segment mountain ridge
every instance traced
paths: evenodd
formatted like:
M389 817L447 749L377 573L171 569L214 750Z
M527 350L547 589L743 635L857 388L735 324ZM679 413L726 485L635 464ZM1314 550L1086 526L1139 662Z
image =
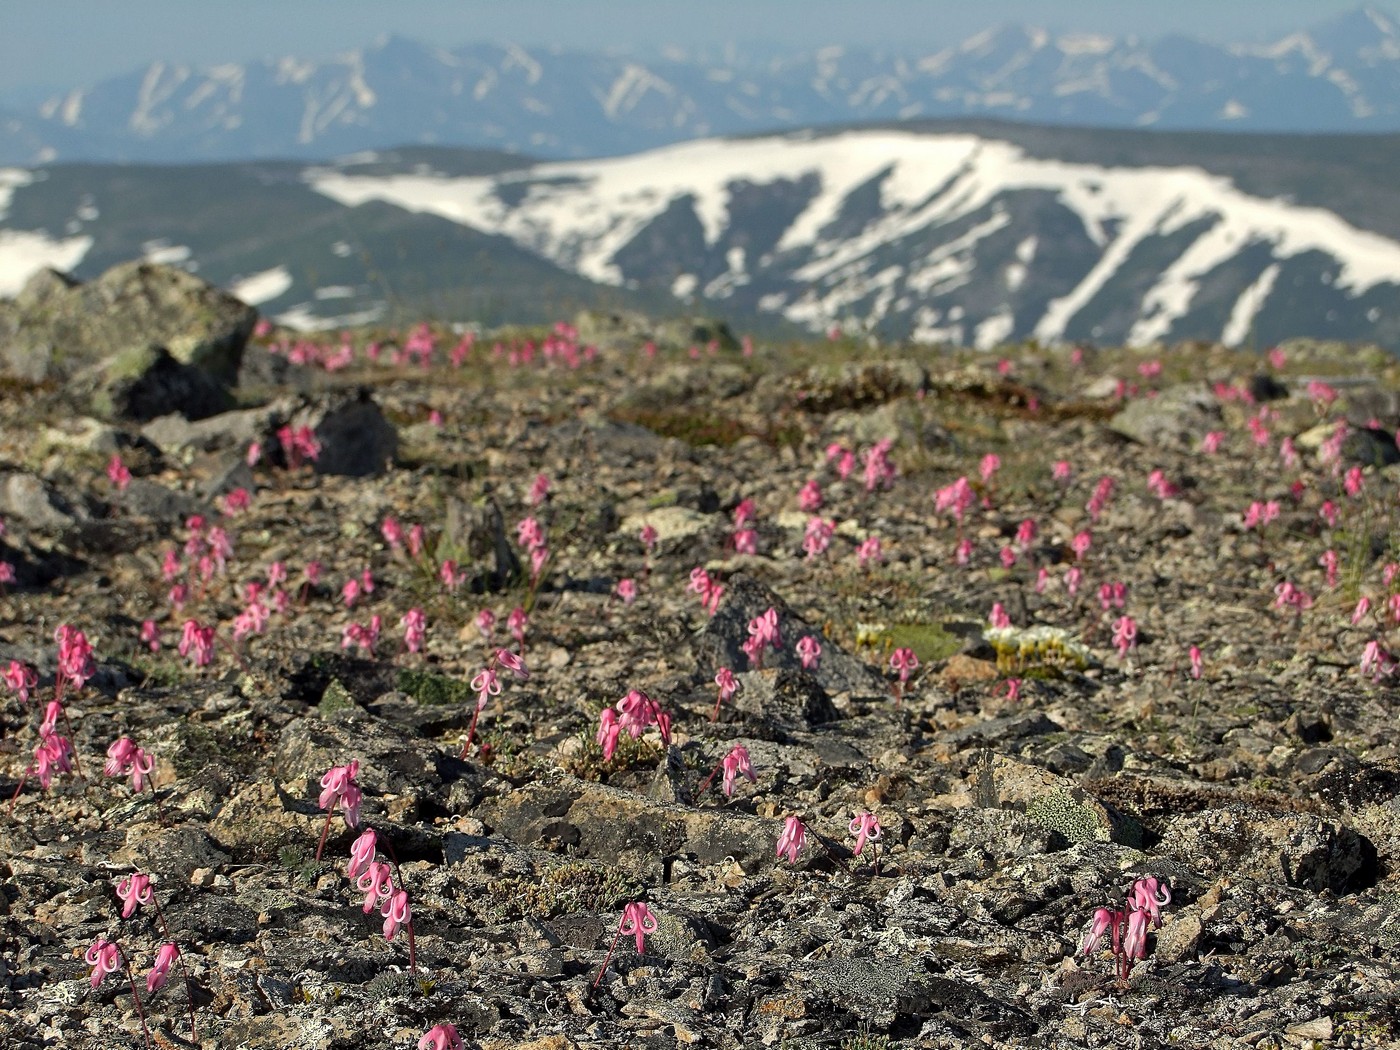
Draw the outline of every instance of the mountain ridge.
M562 158L627 154L695 138L778 131L819 124L966 117L998 117L1027 123L1247 131L1400 131L1400 30L1384 11L1364 7L1266 44L1216 45L1175 34L1149 40L1084 33L1055 34L1023 25L996 26L961 42L901 52L886 48L832 46L801 52L665 49L654 55L478 43L447 49L393 35L321 62L290 56L202 67L164 61L51 96L37 107L0 109L0 163L25 165L84 160L149 163L282 158L321 160L345 153L413 144L496 148Z

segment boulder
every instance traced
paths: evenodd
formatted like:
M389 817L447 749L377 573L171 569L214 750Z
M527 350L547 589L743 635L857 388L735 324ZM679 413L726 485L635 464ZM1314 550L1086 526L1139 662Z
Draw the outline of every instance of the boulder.
M354 393L324 397L308 405L293 415L290 424L293 428L310 426L321 448L313 467L318 474L357 477L366 477L381 474L391 467L398 450L398 430L386 417L366 388Z
M202 368L178 361L164 346L149 345L130 348L106 359L95 369L83 374L77 383L78 389L91 389L87 399L95 414L110 419L143 423L173 413L192 421L219 414L233 407L233 398L224 384Z
M50 270L37 273L0 319L0 369L11 376L36 381L62 379L132 348L163 347L176 362L199 369L221 385L235 382L242 353L258 317L255 309L192 274L174 267L138 261L117 265L89 283L76 284Z
M1204 386L1180 385L1162 390L1154 396L1133 399L1109 421L1108 427L1115 432L1146 445L1183 449L1193 448L1206 432L1219 426L1221 418L1218 402Z

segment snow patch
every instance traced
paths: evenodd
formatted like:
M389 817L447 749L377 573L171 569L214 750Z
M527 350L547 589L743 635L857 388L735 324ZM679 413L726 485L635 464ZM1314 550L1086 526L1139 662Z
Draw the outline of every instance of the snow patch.
M1230 317L1222 333L1221 342L1228 346L1239 346L1248 339L1255 318L1272 290L1280 270L1279 264L1273 263L1264 270L1239 297L1232 309Z
M283 265L236 280L229 288L230 293L247 304L255 306L279 298L291 288L294 279Z
M12 297L18 294L30 277L41 269L50 268L64 272L71 271L80 263L93 244L93 238L86 236L55 240L41 232L6 230L0 230L0 297Z

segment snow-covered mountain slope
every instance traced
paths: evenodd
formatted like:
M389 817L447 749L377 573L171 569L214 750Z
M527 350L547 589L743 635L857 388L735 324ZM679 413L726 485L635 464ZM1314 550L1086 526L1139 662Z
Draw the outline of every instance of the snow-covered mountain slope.
M821 124L964 117L1092 126L1293 131L1400 131L1400 32L1387 14L1365 7L1262 46L1219 46L1179 36L1148 40L1005 26L959 41L941 38L936 19L910 27L905 50L834 46L803 52L669 50L656 56L480 44L445 50L395 36L321 62L294 56L200 68L166 61L56 95L33 110L0 111L0 163L30 165L62 160L161 162L259 158L321 159L360 150L422 144L499 148L553 158L619 155L706 136L765 132Z
M1302 333L1400 343L1400 242L1352 225L1329 210L1249 195L1224 178L1193 167L1116 167L1036 157L1010 142L972 135L869 130L688 143L624 158L544 164L524 171L466 178L419 173L364 175L333 168L314 169L306 175L311 188L351 208L379 201L504 237L591 281L703 299L735 314L775 313L816 330L834 323L915 339L991 346L1012 338L1141 343L1162 339L1207 338L1239 343Z

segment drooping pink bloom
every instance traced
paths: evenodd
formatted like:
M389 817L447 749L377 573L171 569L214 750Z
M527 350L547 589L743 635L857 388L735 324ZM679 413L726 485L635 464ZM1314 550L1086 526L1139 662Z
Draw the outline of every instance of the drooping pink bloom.
M1361 596L1358 600L1352 614L1351 621L1353 626L1359 625L1369 613L1371 605L1371 601L1369 597L1365 596Z
M739 529L733 535L733 543L736 553L750 555L756 555L758 551L758 532L753 529Z
M501 686L494 670L488 667L479 672L471 681L471 688L477 692L477 711L485 710L491 696L499 695L501 691Z
M1327 586L1332 589L1338 585L1340 557L1335 550L1328 549L1318 558L1318 564L1325 570Z
M973 544L971 539L965 537L955 546L954 557L955 563L961 566L967 565L970 561L973 550Z
M605 707L600 714L600 724L595 739L602 751L605 760L611 760L615 751L618 738L622 727L618 721L616 712L610 707Z
M90 979L91 988L97 989L106 975L116 971L122 966L122 958L120 950L113 942L100 938L89 947L84 956L85 960L93 969Z
M408 894L405 889L399 888L391 891L381 906L381 914L384 918L383 931L386 940L392 941L400 928L411 924L411 911Z
M133 477L118 453L114 453L108 463L106 469L106 473L109 480L119 491L125 491Z
M806 828L798 816L790 816L786 818L784 828L777 841L776 850L776 856L780 858L786 856L790 864L795 864L798 857L805 845L806 837Z
M214 625L202 626L196 621L192 619L185 621L182 628L181 640L178 646L180 656L189 658L195 667L206 667L212 662L215 638L215 629Z
M1125 659L1129 651L1135 647L1137 642L1137 625L1133 618L1125 615L1118 618L1115 622L1113 628L1113 643L1118 650L1120 659Z
M1052 478L1057 482L1063 484L1067 484L1071 481L1072 471L1070 463L1065 460L1057 460L1052 465Z
M906 684L911 674L920 664L918 657L912 649L907 647L901 647L894 650L890 657L890 668L898 674L901 685Z
M1364 486L1362 470L1359 466L1354 466L1345 471L1343 482L1344 490L1349 497L1359 498L1362 493Z
M994 453L988 453L982 457L979 466L979 473L983 484L989 484L1001 466L1000 457Z
M138 907L150 904L153 898L149 876L138 871L119 880L116 891L119 898L123 901L122 918L130 918L136 911Z
M818 482L814 479L809 479L802 487L798 495L798 501L799 509L806 513L812 514L820 510L823 504L823 496Z
M749 754L746 748L736 743L721 761L723 772L722 788L726 797L732 797L733 788L736 775L743 775L752 783L756 783L756 777L753 771Z
M352 828L358 827L360 806L362 802L362 791L355 779L358 773L359 763L357 759L345 765L332 767L323 776L320 781L322 789L319 799L319 807L329 813L338 803L343 811L346 824Z
M177 946L173 943L168 942L161 945L157 952L154 965L147 975L146 982L148 994L153 994L165 986L168 981L170 968L180 956Z
M488 608L483 608L477 614L474 622L479 632L489 646L491 635L496 622L496 617L493 611Z
M966 513L975 501L976 497L967 478L962 476L952 483L936 491L935 509L938 514L951 513L958 524L962 524Z
M1329 528L1336 528L1338 520L1338 511L1332 500L1325 500L1319 509L1319 515Z
M509 615L507 619L507 626L508 630L519 646L523 649L525 642L525 637L529 622L529 616L522 607L516 606Z
M1008 570L1015 566L1017 559L1017 552L1012 546L1008 545L1003 547L999 553L999 558L1003 567Z
M65 773L73 771L71 761L74 752L71 741L66 737L55 732L41 732L40 743L35 747L33 753L34 759L33 768L42 787L46 790L50 787L54 773Z
M803 546L809 559L814 558L823 553L828 549L835 530L834 522L815 516L808 520L805 531Z
M1001 602L994 602L988 618L989 622L993 628L1001 629L1006 628L1011 626L1010 618Z
M1193 679L1198 680L1202 677L1203 669L1203 663L1202 652L1198 646L1193 645L1189 648L1188 655L1190 667L1190 675Z
M454 595L466 578L466 573L458 571L457 563L451 559L446 559L442 562L439 572L439 578L447 592Z
M107 760L104 766L104 775L111 777L130 776L133 790L138 793L144 788L145 778L150 775L154 767L154 759L127 736L122 736L107 748Z
M449 1023L441 1023L432 1027L421 1036L418 1042L418 1050L463 1050L463 1044L455 1026Z
M659 536L657 530L649 523L642 526L639 537L645 552L649 556L654 549L658 541Z
M862 854L867 842L876 842L881 838L882 830L878 820L873 813L865 811L853 818L849 825L849 833L856 837L856 843L853 849L854 855L858 857Z
M550 479L544 473L538 473L532 482L527 495L527 504L532 507L537 507L543 503L548 495L551 487Z
M1390 653L1376 640L1372 640L1364 647L1360 665L1360 673L1364 675L1370 675L1375 682L1391 677L1397 669L1397 659Z
M822 651L820 643L813 637L808 635L799 640L795 648L804 669L811 670L818 667Z
M877 487L886 488L891 486L898 472L888 457L893 442L888 438L882 438L862 453L865 490L869 493L874 492ZM851 454L847 453L842 457L838 472L843 479L850 473L850 467L846 464Z
M246 488L238 487L226 494L223 501L223 511L228 516L233 517L247 510L251 504L251 496Z
M495 651L494 659L497 666L505 668L518 681L527 681L530 677L529 672L522 657L505 649L499 648Z
M365 895L361 911L368 916L378 905L380 900L387 897L392 890L392 881L390 864L378 861L370 861L363 872L356 879L356 888Z
M1115 487L1115 482L1111 477L1102 476L1096 484L1095 489L1090 499L1086 504L1086 509L1092 521L1096 521L1111 500Z
M755 502L749 498L744 498L735 508L733 512L733 521L735 530L742 530L754 516L756 512Z
M418 653L424 645L426 634L426 621L422 608L415 607L408 610L400 620L400 624L404 629L404 645L410 653Z
M60 677L70 683L74 689L80 689L96 672L92 648L83 632L65 624L59 626L55 632L55 639L58 645L58 672Z
M342 597L347 608L353 608L360 594L360 584L357 578L352 577L346 581L342 588Z
M356 839L350 847L350 860L347 865L346 872L347 878L354 880L363 872L367 870L376 855L377 839L375 831L367 827Z
M637 954L644 954L645 947L644 942L646 936L657 931L659 922L644 902L634 902L625 905L619 927L619 935L624 936L634 936Z
M631 605L635 600L637 596L637 586L635 581L630 578L625 578L618 581L616 588L616 593L620 600L626 605Z
M4 673L4 680L7 686L14 691L21 703L28 703L30 698L30 690L37 686L37 673L34 668L20 661L12 659Z
M517 525L517 539L520 545L531 551L545 545L546 541L543 529L535 518L526 516Z
M1087 530L1082 530L1073 537L1070 542L1070 547L1076 558L1082 560L1092 546L1092 534Z
M870 561L879 564L883 559L881 538L872 535L860 543L855 550L860 569L865 569Z
M1202 450L1207 454L1214 454L1218 452L1222 445L1225 438L1224 432L1220 431L1211 431L1206 434L1202 441Z

